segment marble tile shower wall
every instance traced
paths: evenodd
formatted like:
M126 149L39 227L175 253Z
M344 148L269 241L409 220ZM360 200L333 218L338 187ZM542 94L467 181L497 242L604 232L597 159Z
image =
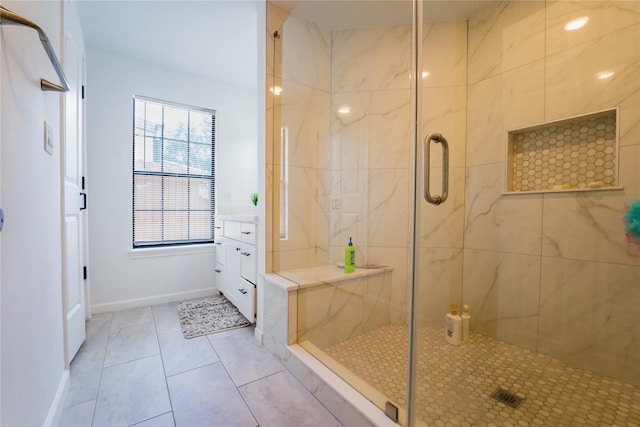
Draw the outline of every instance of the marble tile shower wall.
M281 61L276 61L282 68L275 70L275 77L282 89L279 101L280 122L286 129L288 137L288 184L289 198L288 237L278 242L279 248L274 257L280 270L286 270L328 264L329 208L330 113L331 67L331 32L292 13L280 29L282 44ZM279 166L279 159L274 160Z
M443 312L452 300L471 305L475 331L614 377L640 385L640 325L632 317L640 301L640 259L627 256L621 222L624 202L640 198L640 19L640 2L505 2L465 22L447 22L425 25L425 70L430 73L423 81L423 134L442 132L451 144L450 200L438 209L424 204L421 222L422 270L430 274L431 289L423 285L420 296L424 323L441 322ZM405 322L406 287L405 266L409 224L409 199L410 66L411 32L408 27L374 28L330 31L291 15L283 27L282 71L273 70L274 82L282 81L282 122L289 127L291 197L296 199L290 218L290 239L272 251L281 270L337 261L350 233L359 247L368 248L360 260L393 265L392 323ZM504 196L506 131L610 108L620 106L619 184L625 187L620 191ZM589 15L589 24L578 32L566 33L562 27L571 17ZM607 68L617 72L608 82L593 77ZM439 188L438 155L434 156L433 188ZM350 106L349 114L336 113L342 106Z
M331 260L339 260L350 235L357 248L357 263L371 263L394 266L390 306L393 321L403 323L406 304L406 267L409 220L409 172L410 104L411 28L406 26L337 30L332 33L331 161L335 166L331 172L331 199L337 209L331 209L330 236ZM348 113L339 113L346 107L350 108Z
M621 222L624 203L640 197L640 2L551 2L504 3L470 20L468 27L468 85L467 166L464 235L463 302L472 306L474 329L479 332L635 384L640 384L640 325L635 316L640 297L640 258L627 256ZM505 130L576 116L618 106L620 109L619 184L625 187L620 191L503 196L505 173ZM566 33L563 28L565 23L578 16L589 16L589 24L580 30ZM610 80L597 80L596 75L603 71L616 71Z
M333 171L331 200L339 200L339 209L331 210L331 259L338 259L350 233L366 251L361 254L362 261L393 266L389 309L391 323L406 323L407 283L406 266L410 219L411 105L410 99L411 29L408 25L344 30L332 32L332 116L331 129L332 163L340 166ZM453 295L459 298L462 276L462 230L463 226L466 102L466 22L442 22L426 25L424 30L425 70L429 73L421 80L425 101L423 108L423 133L440 132L449 140L451 148L452 202L437 210L423 204L421 247L424 258L420 268L430 271L437 286L421 289L423 313L437 313L438 321L442 319L442 307L447 307ZM441 166L438 159L434 159L433 177L440 176ZM348 115L337 112L343 106L351 107ZM434 188L438 188L441 182L434 182Z

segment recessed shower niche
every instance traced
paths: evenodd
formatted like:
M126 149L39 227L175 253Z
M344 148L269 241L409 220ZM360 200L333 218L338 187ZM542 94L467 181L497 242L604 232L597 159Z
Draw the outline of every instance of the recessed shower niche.
M508 131L507 144L507 193L565 191L580 191L614 189L621 189L617 186L618 156L618 108L594 113L520 129Z

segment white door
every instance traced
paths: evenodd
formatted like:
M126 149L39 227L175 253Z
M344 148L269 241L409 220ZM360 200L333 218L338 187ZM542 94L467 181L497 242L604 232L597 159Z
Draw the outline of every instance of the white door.
M64 120L65 124L64 165L64 192L65 196L64 227L64 274L66 299L66 332L68 361L72 360L86 337L85 326L84 287L83 278L84 274L83 223L81 209L86 206L86 197L83 192L82 173L82 120L81 91L83 71L82 58L73 39L67 34L65 40L65 72L70 88L65 97Z

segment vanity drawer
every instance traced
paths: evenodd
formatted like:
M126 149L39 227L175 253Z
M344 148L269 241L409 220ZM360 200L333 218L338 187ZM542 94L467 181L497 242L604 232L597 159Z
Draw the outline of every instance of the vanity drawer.
M256 245L256 224L252 223L241 223L241 242L249 244Z
M242 243L241 246L241 276L245 279L254 284L257 284L257 259L255 253L255 246L253 245Z
M218 291L222 293L226 290L226 284L225 267L223 263L216 262L215 269L214 268L215 276L215 285Z
M232 292L236 298L237 302L235 305L238 309L251 323L255 323L255 288L253 284L245 280L242 282L236 282L243 287L241 287L232 290Z

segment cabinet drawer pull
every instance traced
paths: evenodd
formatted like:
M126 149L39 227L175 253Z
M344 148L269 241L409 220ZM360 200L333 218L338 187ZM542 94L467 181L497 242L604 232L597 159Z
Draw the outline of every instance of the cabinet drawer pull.
M223 271L219 269L217 269L213 270L217 273L221 273Z
M240 233L248 235L252 233L249 231L243 231Z
M241 252L242 255L246 256L250 256L251 254L247 252Z
M239 288L238 291L244 295L245 294L247 294L247 291L245 289Z

